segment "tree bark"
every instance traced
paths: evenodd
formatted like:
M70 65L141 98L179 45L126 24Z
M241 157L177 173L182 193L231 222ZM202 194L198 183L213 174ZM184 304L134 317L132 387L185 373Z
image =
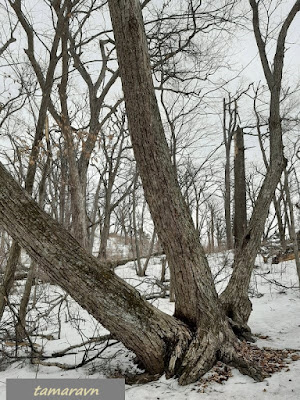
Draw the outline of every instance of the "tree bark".
M11 235L43 269L51 279L65 290L84 308L100 322L119 340L123 342L125 346L134 351L150 373L161 373L166 370L171 374L175 367L175 361L182 358L191 337L189 330L184 324L172 317L161 312L142 299L139 293L115 275L113 271L104 263L100 263L97 259L87 253L71 235L41 209L32 199L11 177L0 163L0 223ZM168 365L174 363L173 367Z
M75 148L68 108L67 97L67 90L69 67L68 42L69 24L69 14L72 10L72 2L68 0L64 4L65 8L64 13L64 22L60 33L62 50L62 74L59 86L59 94L61 109L61 119L60 123L62 132L66 143L67 156L69 165L70 182L69 182L71 197L72 221L71 230L74 236L86 250L89 248L86 208L85 188L82 184L79 173L76 158Z
M234 214L234 228L235 244L235 248L237 248L241 245L242 241L247 225L246 195L245 168L244 141L243 130L238 126L235 135L235 147L234 170L234 178L235 176L234 185L234 205L235 209Z
M37 267L35 261L31 260L30 268L28 272L23 294L20 303L18 315L18 321L16 327L16 337L18 342L20 342L25 338L27 334L26 327L26 320L27 308L29 303L31 291L33 285L35 280L35 272ZM42 174L41 180L39 184L39 198L38 202L39 206L43 209L45 200L46 192L46 184L48 173L50 167L52 155L51 152L49 136L49 131L48 118L46 118L45 125L45 135L47 143L47 151L48 149L47 159L43 169Z
M225 177L224 175L225 183L225 189L224 200L225 212L226 234L226 239L227 249L232 249L233 245L232 233L231 210L231 193L230 162L230 157L231 149L232 133L229 128L227 135L226 120L226 102L224 97L223 102L223 135L225 147L226 160L225 163ZM231 113L230 118L231 120ZM230 129L230 123L229 126Z
M1 282L0 293L0 320L1 320L7 301L15 279L15 274L18 262L20 257L21 249L18 243L14 239L10 249L9 256L7 262L5 271L3 279L3 282Z
M154 222L155 228L165 250L170 267L174 270L174 285L176 298L175 311L175 316L180 319L186 321L192 326L196 326L199 321L204 324L210 325L212 316L219 312L218 297L213 282L212 275L187 206L182 196L173 167L154 91L146 39L140 7L138 0L122 1L111 0L109 4L116 44L130 132L135 156L142 182L146 199ZM137 109L136 104L142 105Z

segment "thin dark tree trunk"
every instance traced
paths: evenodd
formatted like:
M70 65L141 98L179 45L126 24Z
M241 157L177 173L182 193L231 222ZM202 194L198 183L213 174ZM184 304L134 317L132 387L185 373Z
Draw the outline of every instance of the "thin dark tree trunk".
M243 131L239 126L235 133L235 138L234 136L235 144L234 173L234 216L234 226L235 248L237 248L241 245L242 241L247 225L246 193L245 168L244 141Z
M7 262L3 279L1 286L0 295L0 320L1 320L9 295L15 279L15 275L18 262L20 257L21 249L18 243L14 239L10 248L9 256Z
M88 249L89 247L87 225L86 206L85 191L80 179L76 158L74 141L69 116L67 100L67 90L69 67L68 42L69 22L69 14L72 10L72 5L71 1L65 1L64 19L64 23L60 33L61 35L62 57L62 75L59 87L59 93L61 109L61 128L66 144L67 155L69 166L70 183L69 181L71 197L72 221L71 230L73 235L81 244L84 248Z
M232 230L231 213L231 179L230 172L231 168L230 163L230 155L231 149L232 133L230 132L227 133L226 122L226 102L224 97L223 102L223 135L225 146L226 157L225 166L225 193L224 197L225 213L226 233L226 237L227 249L231 249L233 246Z
M155 241L156 234L155 229L154 229L149 245L149 250L148 248L147 256L143 265L142 270L143 275L141 276L145 276L146 274L147 269L151 258L153 254L154 245Z
M111 216L110 205L110 199L106 198L105 202L106 200L105 210L103 218L103 223L101 231L100 240L100 244L98 258L104 260L108 259L107 258L107 246L109 237L110 229L110 220Z
M275 195L273 199L273 203L277 220L278 226L279 237L282 250L284 252L286 251L287 243L286 243L285 224L283 223L282 212L281 214L280 197L278 200Z
M132 195L132 225L134 241L131 242L134 246L134 253L136 257L135 264L136 271L138 276L144 276L141 262L140 245L140 240L137 223L137 197L138 179L138 175L136 175Z

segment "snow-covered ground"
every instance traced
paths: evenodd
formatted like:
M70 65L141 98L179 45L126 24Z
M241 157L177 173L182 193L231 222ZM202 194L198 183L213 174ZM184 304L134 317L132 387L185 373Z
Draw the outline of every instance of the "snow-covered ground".
M109 334L108 332L57 287L49 285L42 285L37 288L37 307L30 312L31 324L36 328L32 334L31 339L36 351L43 353L43 363L52 365L31 364L29 357L29 347L21 346L16 350L13 342L8 338L3 341L2 348L12 356L18 351L19 358L16 362L2 357L0 368L0 400L6 400L6 378L86 378L121 377L123 373L136 373L138 369L133 362L134 355L120 344L112 340L100 344L89 339ZM253 275L250 290L252 296L253 310L249 323L254 334L258 337L257 346L278 349L295 349L300 351L300 299L294 262L290 261L276 265L266 265L258 258L257 262L259 266ZM292 361L281 371L259 383L233 369L232 376L224 384L199 382L185 387L179 387L175 379L168 380L163 376L157 381L141 385L126 386L126 400L147 399L151 400L170 399L183 400L214 399L263 399L298 400L300 396L300 361ZM172 314L174 305L167 299L155 298L161 287L158 281L161 277L161 263L159 258L151 259L146 278L138 278L135 273L135 268L133 262L118 268L116 272L139 290L147 295L154 304L167 313ZM217 283L218 291L223 289L230 271L229 267L231 255L219 254L209 257L211 267ZM0 334L2 338L11 321L11 313L7 313L0 325ZM53 357L53 353L64 350L70 346L83 344L70 350L67 355ZM88 364L78 366L83 359L92 359ZM18 298L18 291L15 291L15 299L11 300L13 308ZM52 306L52 312L46 312L50 302ZM66 369L76 365L76 369ZM166 279L170 278L167 271Z

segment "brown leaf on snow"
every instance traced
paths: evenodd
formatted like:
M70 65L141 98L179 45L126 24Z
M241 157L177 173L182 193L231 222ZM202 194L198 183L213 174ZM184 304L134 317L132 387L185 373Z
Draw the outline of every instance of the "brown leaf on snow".
M297 354L293 354L291 357L292 361L296 361L300 360L300 355Z

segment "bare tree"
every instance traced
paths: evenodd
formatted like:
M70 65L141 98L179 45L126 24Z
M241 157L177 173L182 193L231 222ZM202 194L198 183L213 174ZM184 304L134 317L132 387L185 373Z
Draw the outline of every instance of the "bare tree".
M109 4L132 144L146 197L157 233L168 260L175 291L175 317L166 315L150 305L133 289L116 276L110 268L111 263L96 259L86 252L75 239L47 214L43 212L26 192L22 190L0 164L0 221L3 226L47 272L53 281L60 285L112 333L118 339L135 352L150 373L179 377L179 384L186 384L195 381L212 367L217 360L232 364L259 381L264 377L264 373L253 360L251 347L244 343L248 351L241 351L241 344L235 335L244 337L248 330L246 325L249 315L248 286L253 263L263 230L267 211L285 164L282 149L282 134L279 107L284 44L287 30L300 6L300 1L296 2L283 25L279 35L273 72L267 63L265 49L258 43L271 94L270 113L271 151L270 166L241 246L242 251L236 254L234 271L228 287L220 300L217 294L210 269L187 205L181 192L165 135L153 84L145 30L139 0L109 0ZM262 40L257 22L257 2L250 0L253 10L255 35ZM62 87L61 109L64 105L66 92Z
M283 155L282 129L280 107L280 101L286 37L288 30L296 15L300 10L300 0L296 1L281 26L278 36L276 46L276 51L273 60L273 66L271 69L266 51L266 43L261 32L259 8L260 3L254 0L249 0L252 10L253 20L253 29L262 65L270 94L269 118L268 124L270 133L270 157L269 166L255 205L254 209L239 250L235 255L234 268L229 284L221 296L221 300L226 311L229 316L242 325L247 322L252 309L250 301L248 297L248 289L251 275L256 255L260 246L260 242L271 201L287 161Z
M138 167L147 200L157 232L166 253L173 276L176 298L175 317L168 316L150 305L134 290L115 276L106 263L100 263L81 248L78 242L38 207L27 193L19 188L6 171L0 165L0 221L8 232L15 237L35 260L40 263L54 281L60 284L85 308L109 329L113 335L135 352L150 372L157 374L164 372L169 376L177 375L181 384L193 382L210 369L218 359L231 363L258 380L263 379L263 373L253 361L247 359L248 352L241 353L240 344L233 333L218 298L211 273L190 214L182 196L171 160L155 95L140 4L139 0L110 0L109 5L113 24L131 137ZM138 108L137 103L144 106Z
M32 145L25 183L25 187L28 193L32 195L37 166L37 160L40 150L40 146L44 133L44 127L47 111L50 101L49 99L53 84L55 68L58 60L56 54L59 42L59 31L61 27L62 20L61 19L57 21L58 25L56 33L50 53L50 61L46 72L46 76L41 75L42 85L44 89L36 127L34 140ZM13 241L11 248L4 278L0 293L0 317L2 317L5 305L14 281L14 276L21 251L20 247L16 241ZM32 31L27 30L28 43L29 47L27 51L30 58L34 48L33 35ZM15 10L15 12L20 14L20 22L26 26L26 20L24 23L24 17L21 13L21 6L20 2L10 3ZM42 75L41 70L39 71Z

